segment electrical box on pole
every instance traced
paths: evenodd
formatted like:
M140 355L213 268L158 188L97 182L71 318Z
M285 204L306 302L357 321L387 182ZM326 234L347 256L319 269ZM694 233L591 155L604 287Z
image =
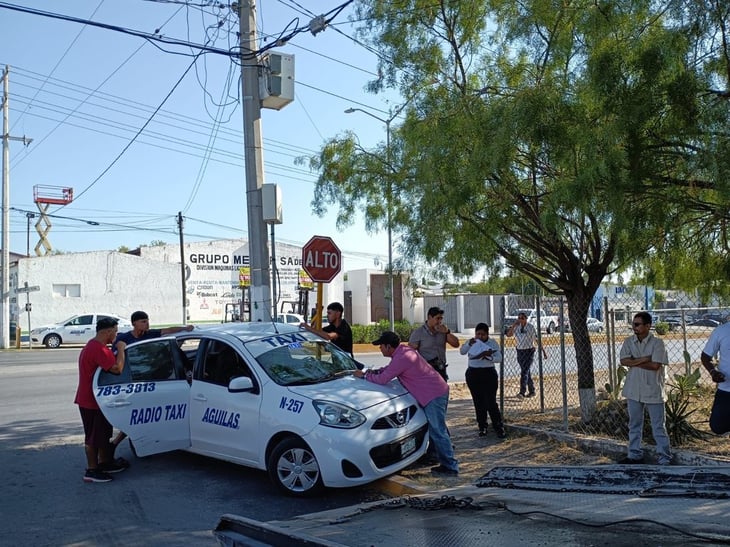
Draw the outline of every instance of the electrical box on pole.
M268 52L260 58L259 89L261 108L279 110L294 101L294 55L275 52Z

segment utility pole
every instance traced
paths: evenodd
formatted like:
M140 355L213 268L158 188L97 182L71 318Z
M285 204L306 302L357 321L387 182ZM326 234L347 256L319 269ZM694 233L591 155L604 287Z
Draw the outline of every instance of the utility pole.
M9 66L6 65L3 75L3 86L2 109L3 120L2 143L2 260L0 266L1 273L2 309L0 315L0 347L9 348L9 320L10 316L9 309L9 244L9 140L21 141L26 145L31 143L32 139L13 137L9 136Z
M182 302L182 324L187 325L187 301L185 261L183 226L183 219L182 212L179 212L177 218L179 234L181 266L181 280Z
M256 25L255 3L250 0L240 0L239 5L240 51L242 79L243 121L248 233L248 247L251 272L251 280L249 309L251 321L271 321L272 301L269 268L269 252L266 239L266 226L263 219L262 196L262 185L264 180L261 120L261 108L259 86L259 62Z

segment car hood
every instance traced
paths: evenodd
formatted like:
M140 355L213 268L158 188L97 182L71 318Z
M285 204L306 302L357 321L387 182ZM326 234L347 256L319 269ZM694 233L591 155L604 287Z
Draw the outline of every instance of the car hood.
M363 410L390 400L409 395L407 390L397 381L392 381L385 385L380 385L350 376L314 385L290 386L289 390L297 395L315 400L324 400L343 403L357 410Z

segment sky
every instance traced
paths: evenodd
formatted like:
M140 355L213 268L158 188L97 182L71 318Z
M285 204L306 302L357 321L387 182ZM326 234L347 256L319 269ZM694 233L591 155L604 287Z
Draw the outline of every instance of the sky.
M193 58L199 50L179 45L153 44L143 38L103 28L6 9L3 4L27 7L197 44L205 43L224 52L235 45L239 19L227 8L200 7L209 2L173 0L76 0L64 2L16 0L0 3L0 71L9 65L9 115L10 137L34 139L29 145L10 140L10 252L34 254L39 238L35 228L39 210L34 200L34 187L41 196L60 195L63 188L73 188L74 200L66 206L49 205L52 225L47 236L54 250L75 252L137 247L155 241L179 243L176 221L178 211L183 213L185 242L247 237L247 226L239 65L225 55L212 53ZM385 124L360 112L345 114L347 107L362 108L383 119L399 100L392 92L389 99L365 92L366 83L376 77L377 56L356 41L355 28L348 20L353 11L347 6L322 33L301 32L275 51L295 55L295 101L281 110L262 109L265 183L279 184L283 200L283 223L274 228L277 241L303 245L312 235L330 235L343 253L343 269L384 268L388 253L386 233L366 234L362 218L356 218L352 227L339 233L335 226L336 209L331 208L323 219L312 214L311 204L316 174L293 162L296 157L314 155L326 140L352 129L366 148L385 141ZM261 0L257 3L257 25L262 46L344 3L330 0Z

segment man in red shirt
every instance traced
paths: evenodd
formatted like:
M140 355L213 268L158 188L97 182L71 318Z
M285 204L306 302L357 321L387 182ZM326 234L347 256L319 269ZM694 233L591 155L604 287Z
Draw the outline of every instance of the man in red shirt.
M113 429L101 411L94 397L93 390L93 378L97 368L116 374L121 373L124 367L124 341L117 344L118 353L116 357L108 346L114 341L117 333L117 320L107 317L99 320L96 325L96 336L87 343L79 355L79 382L74 402L79 405L85 436L85 448L87 467L83 480L87 482L108 482L112 480L110 473L122 471L129 465L125 462L112 461L112 451L109 442Z

